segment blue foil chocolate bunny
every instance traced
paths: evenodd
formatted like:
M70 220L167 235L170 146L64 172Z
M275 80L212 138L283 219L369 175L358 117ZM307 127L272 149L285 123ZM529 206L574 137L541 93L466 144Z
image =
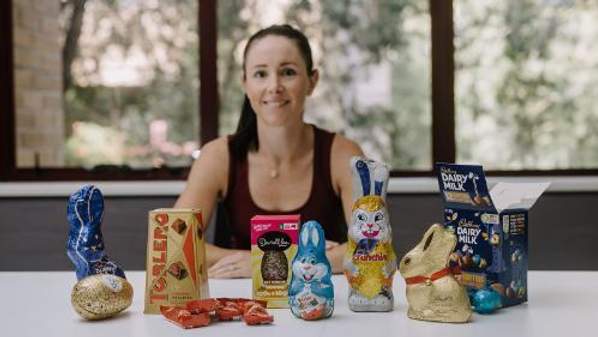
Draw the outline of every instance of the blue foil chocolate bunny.
M100 229L104 207L104 202L102 193L98 188L92 185L85 185L69 197L67 208L67 219L70 224L69 233L67 244L67 255L75 266L77 279L80 280L88 276L98 274L110 274L126 278L123 269L119 266L106 255L101 228Z
M296 317L306 320L314 320L331 317L334 307L334 290L331 278L331 266L325 254L325 237L324 232L320 224L316 221L309 221L302 225L299 237L299 245L297 254L293 260L292 265L292 276L289 291L289 305L292 312Z
M353 196L352 221L348 231L348 245L343 264L344 271L349 283L349 308L354 311L392 311L394 306L394 299L392 291L393 276L397 268L396 256L392 244L392 236L389 216L385 202L385 196L389 173L387 166L382 163L354 156L351 160L351 166L353 173Z

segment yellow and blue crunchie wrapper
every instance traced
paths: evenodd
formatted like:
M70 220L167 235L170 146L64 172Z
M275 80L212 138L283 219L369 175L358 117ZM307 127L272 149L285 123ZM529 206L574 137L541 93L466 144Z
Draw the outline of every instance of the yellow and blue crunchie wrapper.
M394 300L392 289L393 276L396 271L396 257L392 244L392 231L389 216L385 202L385 197L389 174L388 167L382 163L359 157L353 157L351 161L351 167L353 174L353 196L352 219L348 232L348 247L344 257L343 268L349 284L349 308L353 311L362 312L372 311L376 312L393 310Z

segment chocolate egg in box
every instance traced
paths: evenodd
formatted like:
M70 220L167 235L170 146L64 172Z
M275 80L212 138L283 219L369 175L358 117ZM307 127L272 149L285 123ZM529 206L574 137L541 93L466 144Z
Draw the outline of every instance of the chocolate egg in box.
M209 298L206 262L204 228L200 209L164 209L153 210L149 212L148 227L145 304L144 313L160 314L160 305L182 305L191 300Z
M253 284L252 289L253 299L266 301L268 308L288 308L288 288L291 278L291 262L297 253L297 241L300 219L300 215L256 215L251 220L251 255L252 277Z
M483 289L489 286L501 295L502 306L516 305L527 301L527 291L528 211L548 186L550 183L498 183L489 191L482 166L436 163L440 191L444 201L444 226L454 232L458 239L454 254L459 257L456 263L450 261L458 274L458 279L471 290ZM518 284L517 289L504 290L504 286L514 283ZM519 290L520 296L508 296ZM516 259L512 258L515 253Z

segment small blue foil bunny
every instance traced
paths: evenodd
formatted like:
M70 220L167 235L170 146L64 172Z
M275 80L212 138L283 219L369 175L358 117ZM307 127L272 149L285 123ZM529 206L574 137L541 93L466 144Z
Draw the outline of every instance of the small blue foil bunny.
M334 290L331 278L331 266L325 254L325 237L324 232L320 224L316 221L309 221L302 225L299 237L299 243L298 252L292 263L292 273L291 284L289 290L289 303L292 313L297 317L306 320L316 320L330 317L334 309Z
M104 250L104 244L101 229L102 216L104 208L104 200L101 191L96 187L92 185L85 185L69 197L67 208L67 218L70 225L67 243L67 255L75 266L77 279L80 280L85 277L97 274L112 274L125 278L124 270L107 256Z

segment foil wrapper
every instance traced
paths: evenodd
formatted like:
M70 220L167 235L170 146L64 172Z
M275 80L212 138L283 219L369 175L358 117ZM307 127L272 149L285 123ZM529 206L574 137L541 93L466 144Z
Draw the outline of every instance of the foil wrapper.
M448 267L449 257L457 242L455 235L436 223L428 229L420 243L403 257L400 263L399 271L406 282L406 294L408 305L408 317L412 319L430 321L453 323L464 323L470 320L472 312L468 295L464 287L456 281Z
M292 272L291 283L288 292L289 302L289 306L293 314L298 318L306 320L316 320L330 317L334 309L334 290L331 278L331 266L325 254L325 239L324 232L320 224L316 221L307 221L302 227L299 236L299 245L297 254L294 258L292 264Z
M348 248L344 257L343 268L349 284L349 290L348 301L350 309L357 312L372 311L377 312L394 310L394 296L392 290L392 284L397 265L396 258L392 243L392 233L385 198L389 174L388 167L382 163L359 157L353 157L350 162L353 175L353 196L352 219L348 231Z
M487 288L483 289L476 290L471 298L473 307L476 312L482 314L488 314L492 313L498 309L502 307L502 303L500 294L492 288Z
M242 320L248 325L259 325L272 323L274 319L266 310L267 302L240 298L207 298L209 299L193 300L188 302L183 306L176 306L160 305L160 313L169 321L184 329L189 329L203 327L207 326L217 321L224 322L238 320Z
M111 317L126 309L131 305L133 296L133 288L127 280L118 276L107 274L99 274L87 277L76 283L71 294L71 302L73 307L78 314L84 318L90 320L98 320Z
M101 229L102 218L104 209L104 200L101 191L96 187L92 185L86 185L71 195L68 201L67 210L67 218L70 225L69 230L67 244L67 254L75 267L77 279L80 280L90 275L103 274L112 274L120 277L125 278L125 274L122 268L115 262L109 258L105 252L105 247Z

